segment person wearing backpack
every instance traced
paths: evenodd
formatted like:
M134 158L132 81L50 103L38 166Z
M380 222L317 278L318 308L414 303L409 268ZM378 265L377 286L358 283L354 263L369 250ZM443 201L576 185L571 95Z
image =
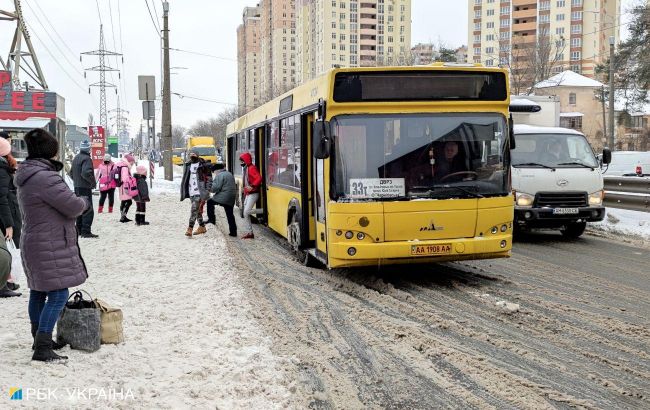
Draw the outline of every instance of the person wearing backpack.
M86 199L92 204L92 191L96 186L96 181L92 161L90 154L90 143L86 140L81 143L79 153L73 158L71 169L71 173L74 185L75 194ZM98 235L92 234L91 229L94 215L93 206L87 212L77 218L77 228L79 235L83 238L98 238Z
M134 174L138 191L138 194L133 198L136 202L136 225L150 225L145 219L146 215L146 202L150 201L147 183L147 167L140 165L136 167L136 171Z
M133 193L131 181L132 181L131 168L135 163L135 159L132 154L126 154L121 161L116 164L116 169L113 174L116 184L119 188L120 200L120 209L121 215L120 222L125 223L133 221L127 217L130 208L133 202Z
M181 202L189 198L191 202L191 212L188 227L184 236L191 237L194 235L205 234L207 231L203 217L203 209L206 202L210 196L210 190L212 183L212 173L210 164L200 157L197 152L190 152L189 162L185 164L184 171L181 183ZM199 222L199 227L193 232L195 222Z
M116 165L112 162L112 158L110 154L105 154L103 163L97 168L96 178L99 182L100 197L98 211L99 214L103 213L103 210L106 199L108 198L109 203L108 214L113 212L115 188L116 188L116 182L113 176Z

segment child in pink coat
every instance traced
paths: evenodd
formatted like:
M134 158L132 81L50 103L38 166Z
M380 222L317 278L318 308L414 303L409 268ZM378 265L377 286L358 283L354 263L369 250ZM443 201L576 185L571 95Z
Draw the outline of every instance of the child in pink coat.
M131 173L130 169L135 163L135 159L132 154L125 154L122 160L115 165L120 168L120 172L122 184L119 188L120 200L121 201L120 206L121 217L120 222L124 223L133 221L127 217L128 211L132 204L132 198L130 194L126 192L124 182L131 178Z
M106 199L108 196L109 204L108 212L113 213L115 187L116 189L116 182L112 175L115 168L115 163L112 162L111 154L105 154L103 163L97 168L96 175L96 179L99 183L100 197L99 202L98 213L102 213Z

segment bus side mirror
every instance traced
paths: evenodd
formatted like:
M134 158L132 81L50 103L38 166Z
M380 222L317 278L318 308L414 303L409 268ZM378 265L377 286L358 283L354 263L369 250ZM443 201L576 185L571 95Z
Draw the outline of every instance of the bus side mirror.
M509 128L509 141L510 149L512 150L516 148L515 134L514 131L514 124L512 115L510 115Z
M608 148L604 148L603 150L602 159L602 163L605 164L609 164L611 163L612 155L611 150Z
M332 143L330 123L326 121L319 120L314 122L313 127L313 131L312 135L313 139L313 156L317 159L325 159L330 156Z

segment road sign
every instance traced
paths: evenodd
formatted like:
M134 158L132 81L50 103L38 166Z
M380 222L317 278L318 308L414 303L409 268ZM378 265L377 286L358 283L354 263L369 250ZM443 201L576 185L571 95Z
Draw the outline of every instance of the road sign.
M142 101L143 113L143 118L144 120L148 120L155 119L155 106L154 101Z
M155 84L155 76L146 76L138 76L139 99L143 101L148 101L155 100L156 93Z

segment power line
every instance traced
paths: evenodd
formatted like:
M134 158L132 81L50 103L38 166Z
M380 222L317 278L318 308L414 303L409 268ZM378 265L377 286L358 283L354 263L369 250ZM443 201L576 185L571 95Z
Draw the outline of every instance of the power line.
M161 31L159 27L154 19L153 15L152 15L148 0L144 0L146 5L152 22L156 31L157 35L161 38L162 38L160 31Z
M118 0L118 25L119 31L120 49L120 53L123 54L123 39L122 34L121 13L120 0ZM126 73L124 61L124 59L122 56L122 67L123 79L124 83L125 83ZM124 89L124 97L125 101L128 101L128 97L126 84L125 84Z
M79 89L85 93L87 90L82 86L73 78L65 67L60 63L58 58L56 58L50 50L37 33L32 27L29 27L32 33L39 41L43 47L53 60L61 69L66 75Z
M38 3L38 1L35 1L34 4L40 12L44 17L46 22L52 29L52 30L59 39L61 42L70 53L70 55L74 57L76 60L77 53L76 53L69 47L67 43L63 38L58 32L54 26L50 21L47 16L47 13L45 13Z
M100 8L98 1L99 0L96 0L97 9L98 13L98 17L99 17L100 24L103 24L102 21L101 15Z
M169 50L186 53L191 54L198 55L211 58L227 61L237 62L237 60L232 58L222 57L209 54L181 49L175 48L171 48L170 46Z
M25 2L42 28L43 28L45 33L52 42L57 49L68 63L79 75L83 76L83 72L78 69L75 64L70 61L66 54L59 46L57 41L52 37L40 18L34 10L29 3Z
M226 105L237 106L237 104L228 102L226 102L215 100L205 98L197 97L186 95L176 92L172 92L172 94L177 96L182 99L185 98L202 101L206 102L210 102L218 104Z
M112 4L111 0L109 0L109 11L111 27L113 44L113 48L117 50L117 44L115 40L115 32L113 19L112 8ZM118 78L120 83L121 90L123 95L125 90L124 81L121 75L118 74ZM115 63L118 68L120 66L120 62L117 55L115 55ZM121 49L120 52L121 54Z

